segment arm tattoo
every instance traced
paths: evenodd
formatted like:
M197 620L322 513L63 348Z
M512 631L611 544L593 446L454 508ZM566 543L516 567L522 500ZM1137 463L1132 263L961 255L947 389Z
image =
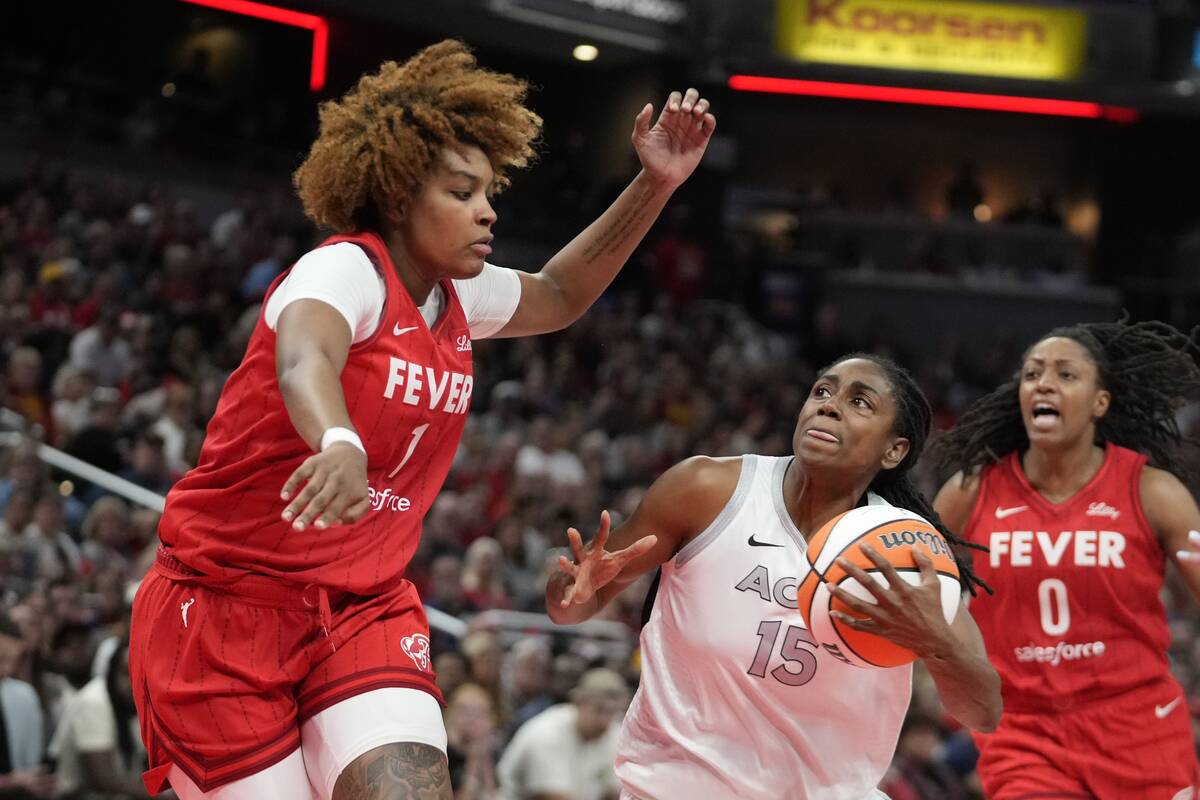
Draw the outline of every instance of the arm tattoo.
M452 800L446 755L432 746L407 742L386 744L357 757L339 776L333 792L333 800Z
M596 234L594 239L583 252L584 261L590 264L601 256L611 254L622 247L641 224L647 215L646 209L653 197L653 192L648 188L642 190L635 199L631 207L622 212L602 230Z

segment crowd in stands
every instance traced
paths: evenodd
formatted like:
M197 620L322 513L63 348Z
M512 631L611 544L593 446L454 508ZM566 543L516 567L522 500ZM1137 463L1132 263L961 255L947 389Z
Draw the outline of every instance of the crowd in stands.
M679 216L668 216L627 268L627 275L582 320L561 334L477 344L475 404L450 479L430 513L410 574L429 606L469 623L465 635L434 631L434 663L449 705L445 712L457 798L519 798L541 786L578 798L612 798L613 731L637 678L635 640L646 582L622 596L603 615L627 630L625 647L605 647L586 637L552 632L520 637L489 611L541 612L543 586L570 524L590 533L603 507L619 518L632 512L646 486L666 467L692 454L788 453L795 419L815 370L854 348L892 355L916 371L944 428L979 393L996 385L1019 355L998 336L994 352L969 359L950 337L922 353L897 352L895 344L849 322L844 309L814 301L800 330L773 332L725 291L720 270L705 268L712 251L690 240ZM187 197L110 179L96 182L36 159L24 176L0 182L0 399L9 428L26 434L0 451L0 797L145 797L138 781L140 758L123 645L132 595L155 554L158 514L73 475L52 470L36 453L39 440L160 495L194 462L222 385L241 357L269 282L318 239L281 195L248 193L214 219L201 219ZM913 704L885 787L893 800L978 797L970 738L941 712L928 677L918 671ZM1173 583L1167 597L1175 639L1172 654L1196 714L1200 711L1200 625L1195 604Z

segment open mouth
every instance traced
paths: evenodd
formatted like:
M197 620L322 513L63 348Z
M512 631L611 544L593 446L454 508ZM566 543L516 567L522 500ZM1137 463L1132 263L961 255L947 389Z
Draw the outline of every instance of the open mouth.
M816 428L811 428L806 431L806 435L819 440L836 443L840 442L840 439L832 433Z
M1048 403L1040 402L1034 405L1032 412L1032 423L1034 428L1038 430L1048 430L1054 427L1061 420L1061 415L1057 408Z

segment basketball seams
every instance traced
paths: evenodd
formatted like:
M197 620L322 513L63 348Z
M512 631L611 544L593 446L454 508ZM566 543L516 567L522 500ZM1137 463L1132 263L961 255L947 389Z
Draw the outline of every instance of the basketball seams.
M937 532L927 521L913 514L913 516L898 518L891 518L872 527L860 533L840 548L830 560L824 570L818 569L817 565L808 555L812 550L811 546L806 553L810 566L814 571L823 576L850 547L881 528L896 523L912 521L928 525L932 531ZM822 547L833 534L832 528L829 537L819 543ZM841 524L842 520L840 518L834 527ZM820 553L821 547L817 547ZM936 533L941 536L940 532Z
M893 565L894 570L898 573L918 573L921 571L919 567L901 567ZM961 579L957 574L939 569L935 568L935 573L940 576L951 578L961 583ZM847 579L854 579L853 575L847 573L835 581L833 585L839 585ZM878 567L864 568L867 573L878 573L883 574L882 570Z

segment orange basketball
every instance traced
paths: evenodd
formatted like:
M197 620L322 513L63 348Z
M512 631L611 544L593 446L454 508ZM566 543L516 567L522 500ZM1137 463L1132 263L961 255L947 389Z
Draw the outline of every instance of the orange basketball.
M941 534L927 520L909 511L886 505L873 505L853 509L834 518L809 539L806 553L810 569L797 591L799 608L811 635L827 652L854 666L873 668L900 666L915 661L915 654L877 635L856 630L829 615L834 610L854 616L852 611L826 588L826 583L834 585L870 603L876 602L869 590L835 562L842 557L862 569L881 585L887 586L887 578L859 548L859 543L867 543L889 561L904 580L916 586L922 579L912 553L918 547L932 559L940 580L943 609L947 623L951 622L957 613L961 589L958 569L950 547Z

